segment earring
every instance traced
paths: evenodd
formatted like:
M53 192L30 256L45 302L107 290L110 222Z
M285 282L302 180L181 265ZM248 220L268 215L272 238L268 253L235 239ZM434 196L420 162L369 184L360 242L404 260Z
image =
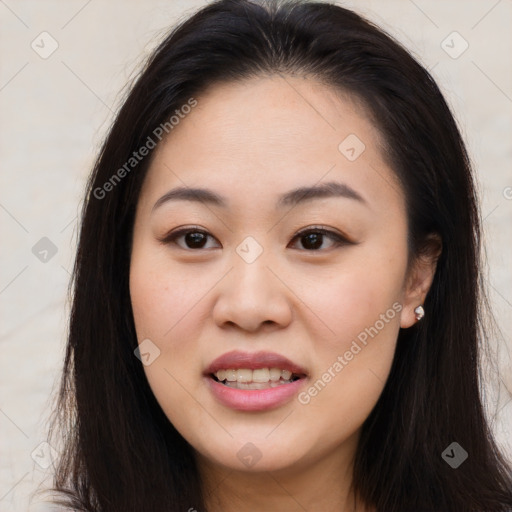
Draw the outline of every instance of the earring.
M420 305L421 306L417 306L414 311L416 318L416 320L420 320L424 317L425 313L424 308Z

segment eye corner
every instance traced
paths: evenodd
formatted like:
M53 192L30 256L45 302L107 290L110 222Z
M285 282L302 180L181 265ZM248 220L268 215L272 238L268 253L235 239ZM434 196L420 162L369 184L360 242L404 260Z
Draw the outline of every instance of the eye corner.
M323 250L301 249L297 249L301 252L322 254L329 253L335 249L355 244L350 237L345 234L322 225L310 226L299 231L294 237L292 241L312 233L315 234L319 234L331 240L333 243L332 247Z

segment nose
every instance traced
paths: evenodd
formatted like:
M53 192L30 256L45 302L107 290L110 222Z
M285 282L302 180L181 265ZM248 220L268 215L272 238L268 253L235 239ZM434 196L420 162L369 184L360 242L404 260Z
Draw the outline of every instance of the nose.
M276 265L271 265L263 253L260 257L251 263L247 263L235 252L232 259L232 269L219 284L217 288L217 295L212 314L214 320L219 327L236 326L243 330L253 332L261 329L263 325L271 324L275 328L283 328L290 324L292 317L292 300L293 294L287 286Z

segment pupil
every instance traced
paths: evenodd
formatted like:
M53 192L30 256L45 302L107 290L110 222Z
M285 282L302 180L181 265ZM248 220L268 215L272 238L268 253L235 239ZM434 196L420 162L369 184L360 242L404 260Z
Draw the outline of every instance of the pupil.
M204 234L197 232L187 233L185 237L187 245L196 248L200 248L204 245L206 238ZM310 249L318 249L322 244L322 240L323 234L319 233L310 233L302 237L305 239L304 247Z
M197 232L195 233L189 233L185 235L186 242L190 247L190 245L197 248L198 246L199 248L204 245L205 237L203 233L199 233Z
M320 233L312 233L305 235L305 237L310 242L312 243L304 243L305 248L310 248L315 249L321 247L322 243L322 236L324 236Z

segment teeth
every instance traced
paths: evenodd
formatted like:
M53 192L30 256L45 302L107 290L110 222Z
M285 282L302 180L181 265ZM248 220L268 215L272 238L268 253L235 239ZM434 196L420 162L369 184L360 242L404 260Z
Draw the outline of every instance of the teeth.
M267 388L269 383L273 387L282 384L284 380L286 383L291 382L292 372L288 370L282 370L278 368L261 368L256 370L246 369L222 369L217 371L215 375L220 382L225 381L225 384L234 383L240 384L242 386L229 386L232 387L237 387L240 389L265 389L261 387L254 387L255 384L264 384ZM247 388L242 385L251 384L251 388Z
M281 376L281 370L278 368L271 368L269 374L270 372L270 380L274 382L280 381L279 380Z
M287 381L281 380L278 382L274 382L270 381L265 383L252 382L250 383L236 382L232 382L227 381L223 383L229 387L236 389L241 389L252 390L274 388L283 385L291 383L293 381Z
M281 378L285 380L289 380L291 378L292 372L287 370L282 370L281 374Z
M252 371L252 380L253 382L264 383L268 382L270 379L270 372L268 368L264 368L260 369L256 369Z
M229 382L233 382L237 381L237 374L236 370L232 369L227 369L229 370L225 370L225 377Z
M240 369L236 371L237 377L237 382L244 383L250 382L252 381L252 377L253 371L249 369Z

